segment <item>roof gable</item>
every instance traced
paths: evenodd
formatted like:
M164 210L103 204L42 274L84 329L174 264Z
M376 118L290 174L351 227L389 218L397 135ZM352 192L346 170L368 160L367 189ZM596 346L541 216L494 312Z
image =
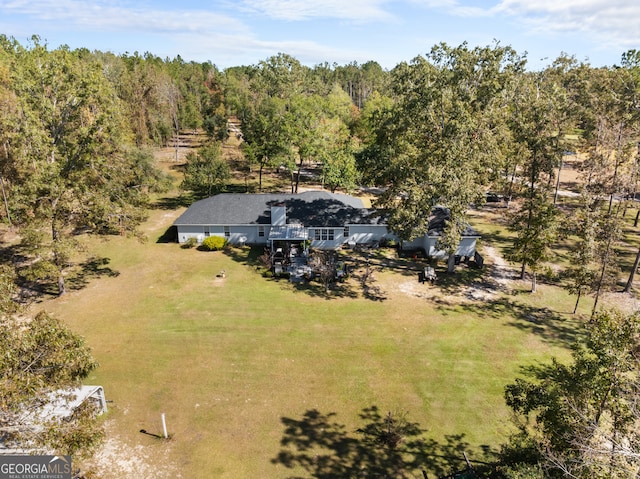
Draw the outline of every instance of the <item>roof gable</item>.
M448 208L440 206L435 206L432 211L429 220L427 235L431 237L436 237L441 236L444 230L446 223L450 220L451 216L450 210ZM466 237L480 237L479 233L475 230L466 222L461 232L461 236Z

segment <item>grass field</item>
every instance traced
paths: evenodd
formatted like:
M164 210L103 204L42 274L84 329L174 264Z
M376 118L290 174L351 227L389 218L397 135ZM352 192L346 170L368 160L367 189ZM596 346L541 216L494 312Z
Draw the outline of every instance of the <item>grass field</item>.
M182 210L183 202L171 197L160 201L143 228L149 242L121 237L87 244L97 258L85 275L68 283L82 286L62 298L51 299L37 305L52 312L87 339L101 365L87 382L104 386L110 405L105 446L88 466L102 479L127 477L156 478L280 478L311 475L302 468L291 470L277 459L283 441L292 439L285 427L294 423L306 427L305 450L297 451L312 468L333 445L320 445L331 433L328 423L334 423L353 438L363 425L362 412L375 407L381 414L403 412L426 431L430 441L423 469L440 475L461 464L463 450L475 461L489 460L512 431L502 389L520 375L523 367L553 357L566 357L581 320L589 315L593 299L582 300L578 315L571 315L575 298L540 278L537 294L529 294L530 283L516 280L516 267L509 271L507 289L486 289L498 271L498 258L490 256L490 250L500 255L510 243L510 234L500 220L501 212L489 206L469 214L474 227L481 232L480 250L488 256L483 271L460 267L455 275L440 274L437 285L417 283L418 264L409 259L399 259L387 251L372 256L374 294L364 295L359 279L364 267L361 256L344 257L355 270L350 281L326 293L321 285L299 286L262 277L255 269L256 253L244 248L209 254L158 240ZM179 165L172 161L175 152L167 150L159 163L180 181ZM165 413L170 440L162 439L161 413ZM573 185L575 170L565 169L567 189ZM632 263L635 247L628 245L624 261ZM557 259L565 264L569 259L564 248ZM469 300L471 290L482 294ZM338 469L342 458L331 459Z
M180 248L177 244L155 242L181 211L155 210L144 227L150 241L143 243L124 237L89 245L104 261L84 288L42 304L86 338L101 366L86 383L103 384L110 404L107 447L94 466L103 478L122 477L123 471L136 477L233 478L284 478L296 474L276 461L284 431L283 419L300 420L311 409L333 417L350 432L362 425L358 414L374 405L381 411L406 411L408 419L421 425L435 444L432 465L449 463L450 457L436 457L438 452L456 450L453 456L460 461L464 448L472 459L485 459L486 450L496 451L510 431L502 388L518 376L521 366L556 355L565 356L576 325L570 314L574 301L556 288L542 286L535 296L525 293L526 285L517 286L510 294L500 293L489 301L469 301L455 292L464 285L449 277L440 285L418 285L425 290L432 289L430 298L414 293L417 279L410 261L382 268L375 273L375 284L381 294L377 301L363 298L356 280L325 295L321 287L299 289L286 282L262 278L250 263L249 250L209 253ZM475 226L495 240L499 235L499 227L477 216ZM165 413L171 440L165 441L153 436L162 434L161 413ZM481 273L461 270L458 277L479 282ZM215 277L225 269L225 278Z

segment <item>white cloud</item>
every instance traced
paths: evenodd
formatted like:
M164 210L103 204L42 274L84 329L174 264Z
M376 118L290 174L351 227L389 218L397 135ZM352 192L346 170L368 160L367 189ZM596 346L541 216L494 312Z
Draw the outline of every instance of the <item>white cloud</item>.
M98 1L89 2L74 0L17 0L6 2L0 2L0 12L9 15L27 15L35 22L46 22L51 27L58 22L66 28L71 24L74 28L113 31L160 33L176 33L219 30L231 31L244 30L243 24L230 17L203 10L162 10L150 8L134 8L120 2Z
M466 17L480 17L492 15L492 9L466 4L470 2L454 0L409 0L410 2L426 8L445 12L451 15Z
M412 57L427 44L467 40L484 42L484 38L498 38L511 44L520 41L519 48L539 50L538 57L547 56L546 50L560 48L588 57L599 52L619 52L640 46L640 0L207 0L176 2L145 0L0 0L0 32L20 38L36 33L48 41L105 50L150 51L161 56L180 55L191 60L210 60L228 65L253 63L279 52L286 52L308 63L324 61L365 61L386 55L388 65ZM283 28L283 21L306 21L291 28ZM328 22L340 24L335 33L327 28ZM605 59L602 64L611 64L611 60Z
M503 0L496 8L497 12L517 17L537 33L563 33L580 32L608 47L635 48L640 44L640 2L634 0Z
M499 16L510 16L532 34L540 34L545 35L578 33L587 38L598 43L603 47L626 48L637 48L640 43L640 2L635 0L476 0L407 0L426 8L439 10L452 15L468 17Z
M127 37L127 50L151 51L157 55L170 57L178 54L191 60L210 60L225 66L254 63L260 58L266 58L278 52L287 52L304 62L315 63L318 58L327 58L336 61L352 61L355 53L364 58L368 53L348 51L343 48L337 48L302 39L277 41L268 41L259 38L243 23L230 17L202 10L184 9L178 5L175 11L130 6L129 1L118 1L102 0L89 2L76 0L17 0L6 2L0 1L0 18L12 15L26 17L31 28L38 30L39 26L46 25L47 35L57 36L51 31L65 32L100 32ZM135 34L156 36L161 41L149 44L147 39L139 39ZM20 28L25 36L34 33Z
M182 57L191 60L201 61L210 60L219 67L224 68L232 66L255 64L260 61L282 52L291 55L304 64L311 66L326 61L330 62L347 63L355 60L364 62L372 59L370 51L365 51L354 48L335 47L307 40L264 40L248 35L203 34L188 32L184 34L173 36L172 41L176 44L170 47L180 53ZM159 57L176 55L170 52L154 51Z
M359 22L382 20L394 17L382 7L390 0L260 0L244 0L242 3L244 7L252 11L266 15L273 18L284 20L305 20L315 18L334 18Z

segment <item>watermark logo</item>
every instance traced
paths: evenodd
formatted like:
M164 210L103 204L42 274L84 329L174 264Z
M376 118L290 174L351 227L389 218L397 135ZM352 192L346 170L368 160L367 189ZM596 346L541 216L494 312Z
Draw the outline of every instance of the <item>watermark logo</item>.
M10 456L0 456L0 479L72 479L71 456L23 456L14 455Z

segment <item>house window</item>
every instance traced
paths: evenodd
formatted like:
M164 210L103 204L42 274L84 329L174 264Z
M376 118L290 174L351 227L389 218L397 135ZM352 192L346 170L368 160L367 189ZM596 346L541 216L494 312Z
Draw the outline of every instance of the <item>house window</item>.
M334 240L334 230L332 229L320 228L314 230L314 239L318 241L322 240L325 241L329 240L332 241Z
M205 227L204 232L205 237L209 237L210 235L210 229L209 227Z
M350 236L350 230L349 226L345 226L344 228L344 232L343 234L345 239L348 239Z
M224 226L224 234L225 238L229 238L230 236L230 230L229 226Z
M258 229L258 236L260 237L264 237L265 235L265 227L263 226L259 226Z

